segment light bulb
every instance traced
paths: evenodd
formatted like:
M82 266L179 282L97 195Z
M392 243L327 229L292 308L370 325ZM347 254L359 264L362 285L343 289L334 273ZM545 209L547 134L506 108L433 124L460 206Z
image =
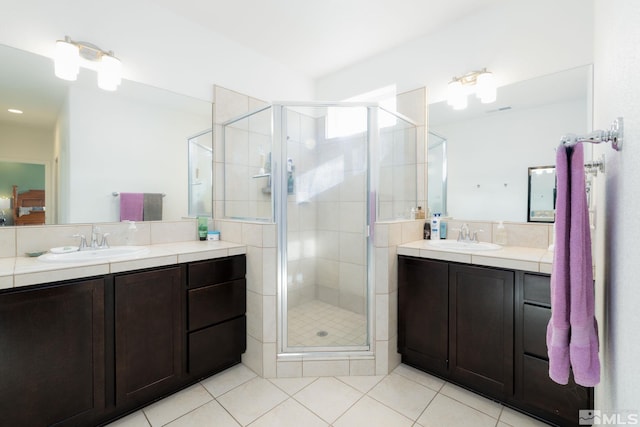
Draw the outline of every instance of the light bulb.
M121 82L121 72L122 66L120 60L111 55L103 54L101 58L98 70L98 85L102 90L115 91Z
M465 109L467 106L467 96L463 87L462 82L458 80L454 80L448 84L448 88L447 101L450 106L457 110Z
M79 47L69 41L58 40L56 43L55 54L55 60L54 64L56 76L62 79L70 81L75 81L79 72Z
M496 89L495 80L493 74L485 71L478 75L476 81L476 96L480 99L482 103L491 103L496 101Z

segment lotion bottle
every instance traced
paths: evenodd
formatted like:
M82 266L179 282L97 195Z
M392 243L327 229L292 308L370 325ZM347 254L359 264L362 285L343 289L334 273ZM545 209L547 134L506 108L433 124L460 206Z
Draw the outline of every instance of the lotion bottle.
M434 213L433 217L431 219L431 240L439 240L440 238L440 213Z

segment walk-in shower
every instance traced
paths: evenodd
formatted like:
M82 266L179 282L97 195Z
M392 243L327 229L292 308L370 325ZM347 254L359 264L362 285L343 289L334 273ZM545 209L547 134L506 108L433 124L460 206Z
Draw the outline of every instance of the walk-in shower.
M371 350L373 278L373 226L376 220L408 218L411 208L415 207L417 194L416 149L416 126L401 115L389 112L373 104L349 104L290 103L271 105L226 122L222 127L224 146L224 217L252 221L276 222L277 228L278 354Z

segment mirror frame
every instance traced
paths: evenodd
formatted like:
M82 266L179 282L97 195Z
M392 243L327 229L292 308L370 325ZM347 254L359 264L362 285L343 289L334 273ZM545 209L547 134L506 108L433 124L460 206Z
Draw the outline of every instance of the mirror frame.
M527 222L536 223L555 223L555 214L557 195L557 180L555 177L555 168L554 164L549 166L537 166L528 168L528 186L527 209ZM536 171L550 170L548 169L553 169L554 181L554 185L552 190L553 204L553 217L537 217L532 215L531 206L532 208L532 177L539 175Z

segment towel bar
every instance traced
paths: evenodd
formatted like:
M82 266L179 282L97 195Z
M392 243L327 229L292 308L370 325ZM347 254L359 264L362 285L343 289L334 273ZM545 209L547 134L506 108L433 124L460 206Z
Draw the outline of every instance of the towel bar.
M121 194L118 192L112 192L112 196L115 197L117 197ZM164 197L167 195L164 193L162 193L162 197Z
M612 148L621 152L623 140L623 117L618 117L612 124L610 130L598 130L593 132L586 136L578 136L574 134L570 134L564 135L561 139L561 143L566 146L572 146L580 142L585 142L598 144L604 142L611 142Z

